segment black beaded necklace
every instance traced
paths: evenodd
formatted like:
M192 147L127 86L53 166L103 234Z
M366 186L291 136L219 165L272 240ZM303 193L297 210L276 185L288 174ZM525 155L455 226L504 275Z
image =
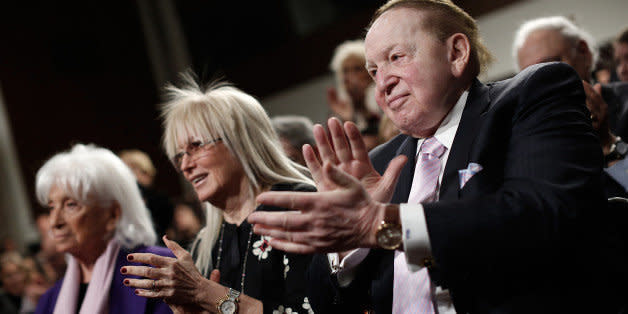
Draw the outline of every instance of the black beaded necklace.
M246 273L246 268L249 250L252 237L253 233L253 228L251 227L248 238L244 257L244 261L242 266L241 281L241 293L244 294L244 285ZM220 270L220 266L223 248L223 240L224 236L225 222L223 222L221 228L219 241L218 245L219 245L216 265L216 269Z

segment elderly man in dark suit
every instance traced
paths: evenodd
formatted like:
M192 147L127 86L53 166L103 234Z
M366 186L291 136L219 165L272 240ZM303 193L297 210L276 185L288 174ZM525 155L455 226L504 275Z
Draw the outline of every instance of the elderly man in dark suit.
M607 208L600 184L602 153L591 125L581 82L573 68L560 63L531 66L512 79L488 85L481 84L476 77L489 56L481 43L474 20L448 0L393 0L378 9L366 35L367 68L375 81L377 103L403 133L367 154L355 125L330 120L331 144L327 140L321 125L314 128L321 160L305 145L304 156L320 191L316 193L264 193L257 198L262 203L293 208L301 212L277 213L253 213L249 218L258 233L272 236L271 246L294 252L336 252L313 261L310 271L312 289L310 301L316 312L330 313L372 311L379 313L564 313L590 309L602 310L593 294L599 287L587 267L583 267L597 223L594 212ZM447 306L451 297L455 309Z

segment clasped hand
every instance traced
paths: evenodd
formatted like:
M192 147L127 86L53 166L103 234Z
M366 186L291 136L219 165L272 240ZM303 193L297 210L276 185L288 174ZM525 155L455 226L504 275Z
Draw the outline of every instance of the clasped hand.
M375 230L383 218L385 203L390 201L402 168L408 159L403 155L392 160L384 174L380 176L371 163L359 130L353 122L346 122L343 127L338 119L332 118L327 122L333 143L330 143L323 127L319 125L314 126L314 135L321 160L309 144L303 147L304 158L318 189L317 193L287 192L267 192L259 195L257 201L263 204L294 209L300 212L253 212L248 219L249 223L254 224L254 232L272 237L271 245L278 249L301 254L308 254L318 252L339 252L361 247L372 247L376 245Z

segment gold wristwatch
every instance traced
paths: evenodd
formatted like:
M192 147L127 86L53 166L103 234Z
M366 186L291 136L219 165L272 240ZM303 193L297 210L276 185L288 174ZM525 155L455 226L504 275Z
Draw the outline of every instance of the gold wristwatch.
M239 300L238 299L240 292L229 287L228 294L219 300L217 306L218 312L222 314L234 314L238 312L238 304Z
M399 213L398 206L388 206L385 211L384 219L379 226L377 230L375 235L378 246L384 249L393 250L397 249L401 244L403 240L402 228L399 222Z

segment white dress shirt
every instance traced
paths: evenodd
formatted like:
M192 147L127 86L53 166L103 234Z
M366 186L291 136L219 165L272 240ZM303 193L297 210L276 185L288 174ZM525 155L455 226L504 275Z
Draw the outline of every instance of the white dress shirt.
M402 229L404 249L410 271L418 271L424 258L431 256L431 248L422 204L400 204L400 218ZM468 96L468 91L465 91L460 97L457 102L441 123L434 135L439 142L447 148L441 159L442 166L440 172L438 181L440 186L448 158ZM351 283L355 275L355 269L362 262L369 252L368 248L359 248L351 252L340 261L337 253L329 253L328 257L331 268L337 273L338 282L341 287L346 287ZM436 294L436 300L438 301L439 313L455 313L447 292L442 290L438 287ZM417 155L424 139L419 139L417 145ZM448 296L443 296L444 292Z

